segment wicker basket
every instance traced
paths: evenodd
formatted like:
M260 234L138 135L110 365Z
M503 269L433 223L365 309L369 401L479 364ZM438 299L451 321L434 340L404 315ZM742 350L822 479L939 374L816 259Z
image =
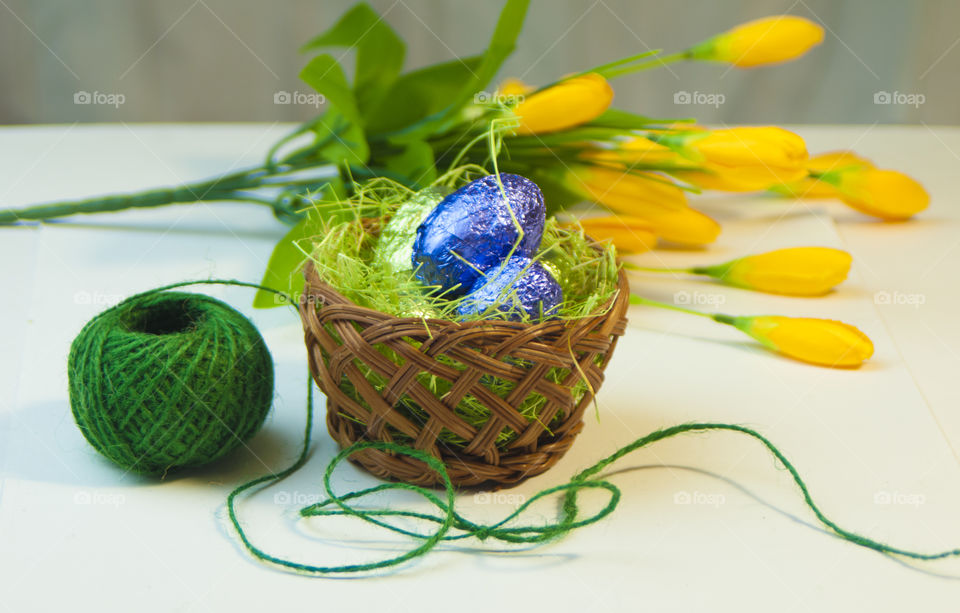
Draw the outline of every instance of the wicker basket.
M511 486L547 470L562 457L583 427L583 414L603 380L603 372L626 325L629 290L625 274L620 270L617 292L601 315L574 320L527 324L504 321L455 322L435 319L399 318L356 305L320 279L310 264L305 269L306 286L300 308L311 374L327 398L327 426L332 437L343 447L362 440L403 442L442 459L455 486L493 488ZM417 459L376 450L363 450L350 459L378 477L423 485L438 485L438 475ZM466 423L454 409L468 393L488 409L491 417L480 427ZM538 419L528 419L516 409L531 393L543 396ZM422 375L429 373L452 383L440 398L421 383ZM491 391L489 384L493 377L513 388L502 397ZM589 385L579 384L580 397L572 391L585 376ZM505 442L504 431L512 435Z

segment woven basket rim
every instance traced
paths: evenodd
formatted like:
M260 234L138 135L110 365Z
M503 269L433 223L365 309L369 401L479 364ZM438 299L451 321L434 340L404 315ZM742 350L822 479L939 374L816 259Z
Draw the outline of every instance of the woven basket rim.
M415 317L401 317L359 305L345 296L336 288L322 279L313 264L308 258L302 268L305 279L304 295L313 295L308 289L319 289L334 300L324 299L324 304L328 306L339 304L349 305L361 312L378 319L385 318L401 322L415 322L448 326L453 325L466 329L478 327L487 328L505 328L518 331L538 331L549 328L570 326L582 321L607 315L623 300L628 300L629 286L624 267L620 266L617 271L617 279L616 288L608 299L594 311L587 315L577 318L546 320L538 322L523 322L500 319L485 319L465 321L459 321L447 319Z

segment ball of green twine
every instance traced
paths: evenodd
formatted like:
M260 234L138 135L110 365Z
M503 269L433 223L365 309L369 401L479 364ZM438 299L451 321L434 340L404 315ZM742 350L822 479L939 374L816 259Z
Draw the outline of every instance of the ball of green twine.
M254 434L265 421L273 396L273 366L271 356L259 332L243 315L221 301L199 294L154 291L134 296L95 317L82 330L72 344L68 360L69 394L74 419L87 440L102 454L125 469L144 474L164 474L172 469L203 465L221 457Z

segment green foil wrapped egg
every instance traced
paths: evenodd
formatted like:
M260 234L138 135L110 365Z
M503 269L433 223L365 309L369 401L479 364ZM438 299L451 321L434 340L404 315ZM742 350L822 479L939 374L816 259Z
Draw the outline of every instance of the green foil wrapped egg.
M418 227L422 222L447 194L448 190L437 187L430 187L417 192L412 198L398 207L387 224L382 229L373 255L374 265L390 272L400 272L412 269L412 261L413 245Z

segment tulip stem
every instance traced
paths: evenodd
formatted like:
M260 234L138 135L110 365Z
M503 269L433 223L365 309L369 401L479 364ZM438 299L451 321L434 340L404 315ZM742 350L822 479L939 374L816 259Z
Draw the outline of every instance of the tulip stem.
M639 296L635 294L630 294L630 303L636 305L651 306L698 316L708 318L721 323L733 325L734 317L719 313L712 313L700 311L668 303L653 300Z
M611 71L616 68L658 55L662 52L661 48L619 59L615 61L600 65L580 73L574 76L581 76L590 73L597 73L609 79L611 75L615 76L619 71ZM621 68L620 71L628 70L628 68Z
M629 74L663 66L683 60L688 59L686 51L660 57L656 57L650 61L636 64L608 72L604 75L608 80Z
M178 204L228 199L227 194L236 189L246 189L257 186L261 182L260 178L250 177L245 176L224 178L171 188L154 189L136 193L112 195L87 199L55 202L17 209L0 209L0 224L10 224L25 221L39 221L79 214L84 214L123 210L131 208L156 207L171 204Z
M623 262L623 266L628 269L631 270L643 272L666 273L679 274L697 274L693 268L678 268L656 267L648 267L636 265L628 262Z
M551 82L539 87L529 94L536 93L550 88L572 78L579 77L592 73L598 74L609 80L611 78L632 72L631 67L623 68L619 70L611 70L613 69L628 64L634 63L647 58L658 55L663 49L655 49L649 51L619 59L608 63L597 66ZM654 60L653 64L659 63Z
M308 197L310 189L318 189L329 182L329 177L320 176L304 177L302 171L316 167L315 162L309 160L292 163L285 161L271 168L257 167L239 171L191 184L83 199L53 202L21 208L0 208L0 226L32 221L42 221L75 215L117 211L135 208L157 207L173 204L190 204L200 202L237 200L272 206L279 218L296 222L297 211L281 199L250 192L262 188L295 192L294 197Z

